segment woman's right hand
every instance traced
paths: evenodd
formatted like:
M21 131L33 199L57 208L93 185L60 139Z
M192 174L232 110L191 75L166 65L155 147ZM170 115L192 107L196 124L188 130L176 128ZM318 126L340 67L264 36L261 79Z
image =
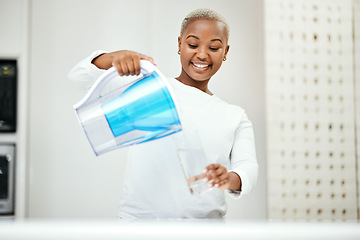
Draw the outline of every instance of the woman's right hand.
M101 69L108 69L113 66L115 67L117 71L120 76L139 75L140 73L140 60L149 60L152 64L156 65L153 59L146 55L137 52L126 50L120 50L114 52L106 53L99 56L92 61L92 63Z

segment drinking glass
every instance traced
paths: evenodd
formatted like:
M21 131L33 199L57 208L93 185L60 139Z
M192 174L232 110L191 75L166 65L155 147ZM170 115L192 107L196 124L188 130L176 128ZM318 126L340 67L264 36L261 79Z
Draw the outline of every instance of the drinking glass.
M201 142L196 129L188 129L188 128L174 135L176 143L177 152L184 174L191 193L192 194L197 194L208 191L212 188L208 187L211 182L206 182L204 181L207 176L205 169L211 162L207 159L201 144Z

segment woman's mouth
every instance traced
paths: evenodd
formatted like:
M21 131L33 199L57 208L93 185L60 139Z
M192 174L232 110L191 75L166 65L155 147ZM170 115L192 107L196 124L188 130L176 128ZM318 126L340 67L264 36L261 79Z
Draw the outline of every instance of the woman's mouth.
M195 68L200 70L204 70L208 69L211 65L212 64L205 63L201 63L191 62L191 63Z

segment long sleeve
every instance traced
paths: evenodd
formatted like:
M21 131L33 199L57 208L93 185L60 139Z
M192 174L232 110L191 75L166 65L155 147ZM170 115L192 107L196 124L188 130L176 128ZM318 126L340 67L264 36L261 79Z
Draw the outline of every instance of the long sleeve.
M235 137L233 147L231 153L230 172L235 172L241 177L242 187L241 191L234 191L230 190L231 196L237 198L244 194L248 194L252 189L255 185L257 181L258 171L258 165L256 155L255 143L253 130L252 123L248 119L244 112L240 124L235 133Z
M68 78L72 81L74 85L82 91L87 92L98 77L102 75L106 70L101 69L97 68L93 63L92 65L92 60L98 56L104 53L106 53L106 51L99 50L94 52L91 55L84 59L73 67L69 73Z

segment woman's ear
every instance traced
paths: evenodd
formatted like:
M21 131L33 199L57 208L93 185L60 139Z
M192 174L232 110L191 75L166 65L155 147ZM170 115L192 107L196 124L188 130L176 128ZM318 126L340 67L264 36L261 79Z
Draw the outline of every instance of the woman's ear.
M181 38L179 35L178 40L178 53L182 52L181 51Z
M225 51L224 57L225 59L227 55L230 48L230 45L227 45Z

